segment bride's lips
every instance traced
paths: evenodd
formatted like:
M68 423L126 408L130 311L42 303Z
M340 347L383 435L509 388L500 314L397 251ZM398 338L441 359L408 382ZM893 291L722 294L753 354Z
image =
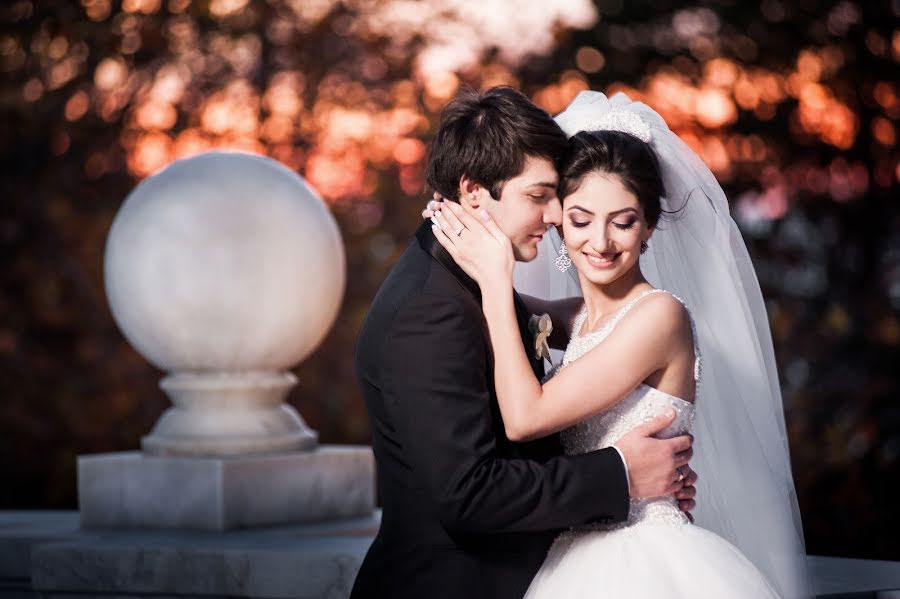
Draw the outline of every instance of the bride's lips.
M585 252L581 253L587 258L588 264L596 268L602 269L611 268L616 262L621 253L612 253L596 254Z

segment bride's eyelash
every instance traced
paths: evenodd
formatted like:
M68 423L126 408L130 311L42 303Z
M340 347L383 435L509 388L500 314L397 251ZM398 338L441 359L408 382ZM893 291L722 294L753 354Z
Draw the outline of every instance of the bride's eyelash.
M621 223L613 222L612 224L616 227L621 230L628 230L632 228L637 221L631 221L627 223ZM571 225L577 228L582 228L588 226L590 223L590 221L582 222L571 220Z
M631 221L627 223L621 223L613 222L613 225L617 227L618 229L622 230L626 230L630 229L635 225L636 221Z

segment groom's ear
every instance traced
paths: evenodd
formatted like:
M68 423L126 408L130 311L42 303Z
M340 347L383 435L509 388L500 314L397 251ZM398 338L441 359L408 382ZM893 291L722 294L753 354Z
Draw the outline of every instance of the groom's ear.
M460 178L459 191L459 204L473 210L477 210L482 207L488 198L490 198L490 192L480 184L464 176Z

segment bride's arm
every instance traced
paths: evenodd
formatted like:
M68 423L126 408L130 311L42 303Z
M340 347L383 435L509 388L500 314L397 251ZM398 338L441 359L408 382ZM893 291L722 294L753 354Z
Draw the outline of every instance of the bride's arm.
M574 297L555 300L545 300L524 294L520 294L528 313L540 315L546 313L551 318L553 329L548 341L550 348L564 350L573 333L572 328L574 319L583 303L583 299L579 297Z
M485 212L480 222L457 205L450 205L436 215L442 226L433 228L436 237L458 264L479 284L495 362L495 387L507 434L511 440L524 440L546 436L598 413L620 401L651 374L663 368L691 342L689 320L680 302L668 294L655 294L639 302L603 342L560 372L542 387L532 372L518 329L513 300L512 274L514 263L511 242Z
M607 338L584 356L561 371L542 387L532 373L519 336L510 290L499 284L482 285L483 309L487 320L495 359L495 385L507 435L512 440L519 441L542 437L572 425L600 412L619 402L651 374L664 367L671 361L674 351L683 346L686 334L690 335L690 326L682 305L666 293L647 298L637 305Z

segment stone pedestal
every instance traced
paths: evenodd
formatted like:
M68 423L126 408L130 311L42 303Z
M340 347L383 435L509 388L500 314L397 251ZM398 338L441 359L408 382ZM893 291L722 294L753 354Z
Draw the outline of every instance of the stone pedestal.
M309 428L296 410L284 402L284 397L297 382L296 376L289 372L206 372L202 373L179 373L167 376L159 383L173 404L158 420L151 434L142 438L142 450L150 455L204 457L283 453L315 448L319 436Z
M371 516L375 506L375 484L374 461L371 448L359 446L320 446L314 450L257 456L213 457L151 456L138 451L80 456L78 460L78 490L82 528L153 528L223 530Z

